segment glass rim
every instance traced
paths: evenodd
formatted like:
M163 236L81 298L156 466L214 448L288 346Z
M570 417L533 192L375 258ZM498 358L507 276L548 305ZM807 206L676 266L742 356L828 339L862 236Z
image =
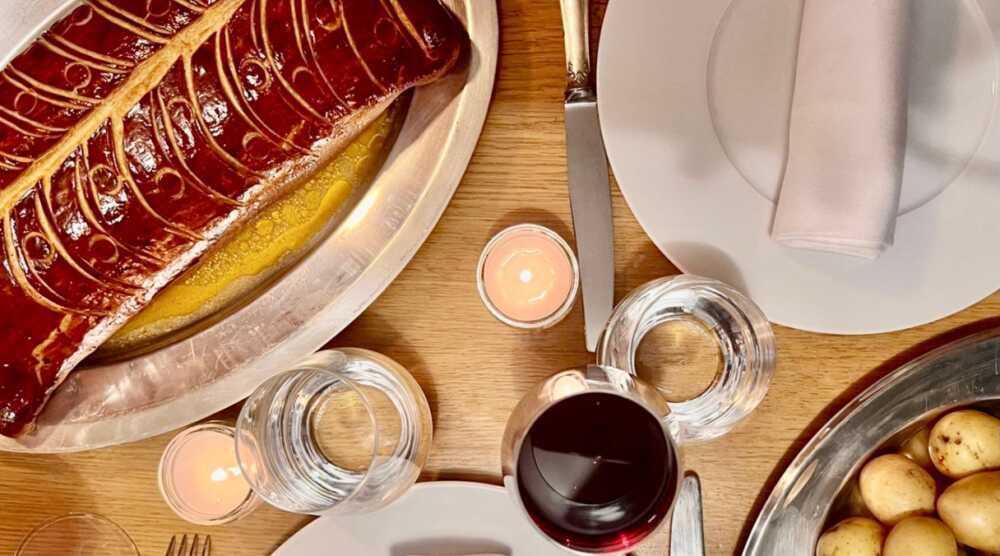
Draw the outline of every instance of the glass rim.
M206 430L226 435L233 439L237 462L240 467L242 476L246 479L242 466L239 462L239 454L236 443L236 429L224 421L208 421L185 429L179 433L169 442L160 459L158 470L158 486L163 499L176 515L189 522L198 525L221 525L235 521L249 514L260 505L261 500L256 494L251 484L247 481L249 491L246 497L235 507L221 516L213 516L197 510L188 505L176 492L171 471L176 461L177 452L183 444L192 434Z
M295 367L274 375L262 384L258 389L271 382L285 380L289 377L306 373L317 373L331 376L348 387L360 399L365 410L372 435L372 445L364 470L349 469L336 464L313 442L315 449L330 463L343 471L361 478L356 484L351 485L349 493L332 505L325 509L324 513L330 512L354 499L372 479L372 471L378 457L380 439L379 422L373 407L367 395L363 392L358 384L343 372L318 365L306 360ZM255 487L249 477L240 446L245 433L240 425L243 418L238 418L236 427L233 427L237 462L253 493ZM300 513L293 509L283 508L274 502L267 500L269 504L285 511ZM338 352L346 356L345 351L332 349L318 351L314 355L326 352ZM312 428L311 417L309 427ZM244 414L241 409L240 417Z
M563 320L571 311L579 294L580 284L579 262L575 253L567 241L560 235L544 225L532 223L523 223L509 226L496 233L483 247L477 264L476 281L480 299L489 312L498 320L511 327L522 329L543 329L551 327ZM555 242L566 255L570 263L572 275L572 286L566 300L552 313L541 319L530 321L523 321L511 318L500 310L487 293L485 283L485 268L487 259L500 242L512 235L523 231L527 231L540 234Z
M134 554L138 556L140 553L134 540L123 527L109 518L103 515L89 512L73 512L66 514L51 518L41 523L31 530L20 542L13 556L21 556L24 550L30 547L29 542L39 534L53 526L63 521L70 519L92 519L101 522L106 525L110 525L113 530L120 535L122 541L126 542Z
M317 450L333 465L344 471L361 477L360 481L353 487L352 491L336 505L339 505L350 500L367 485L372 473L373 468L379 455L379 448L381 436L379 421L373 405L369 398L361 388L359 384L341 371L313 365L306 361L302 366L291 369L286 373L294 373L308 371L331 375L344 384L359 398L364 408L372 435L372 445L367 457L365 468L361 471L337 465L323 450L316 446ZM313 429L313 424L310 419L309 428ZM236 455L239 459L239 450ZM315 404L315 399L310 403ZM316 435L311 435L314 439Z
M674 432L681 443L703 442L724 436L753 413L766 396L776 365L776 343L772 327L762 310L745 294L733 287L717 280L688 274L679 274L655 279L640 286L627 295L612 312L598 346L597 357L598 364L616 367L638 377L636 358L643 339L652 329L673 319L658 319L657 313L665 309L683 309L684 317L696 321L710 330L720 353L722 364L706 389L699 394L682 401L667 400L671 413L670 419L677 428ZM716 311L732 316L737 328L733 334L746 340L742 343L729 341L725 333L689 309L687 303L669 296L684 291ZM726 350L727 345L739 346L739 350Z

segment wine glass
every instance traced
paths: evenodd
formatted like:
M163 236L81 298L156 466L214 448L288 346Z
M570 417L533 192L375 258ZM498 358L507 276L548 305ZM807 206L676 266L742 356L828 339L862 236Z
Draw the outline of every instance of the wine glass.
M14 556L49 556L56 555L79 556L139 556L139 551L129 535L118 525L107 518L99 515L86 513L71 513L44 522L27 535L17 550Z

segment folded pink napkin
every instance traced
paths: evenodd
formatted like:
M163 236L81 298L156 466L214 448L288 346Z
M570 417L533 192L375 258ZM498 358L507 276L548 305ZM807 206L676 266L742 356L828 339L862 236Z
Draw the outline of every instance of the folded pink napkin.
M910 0L805 0L790 121L788 160L772 228L772 238L786 246L832 252L874 259L892 245L901 188L906 139L907 90L906 53L910 13Z

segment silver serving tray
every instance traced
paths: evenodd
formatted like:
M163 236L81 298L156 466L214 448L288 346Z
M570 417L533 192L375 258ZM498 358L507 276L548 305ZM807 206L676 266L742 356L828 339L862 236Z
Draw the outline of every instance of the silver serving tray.
M816 542L831 513L836 513L851 480L874 452L954 407L973 405L995 410L1000 407L1000 329L993 329L955 342L933 351L901 367L869 388L846 406L819 431L784 472L764 506L751 532L743 552L743 556L812 556Z
M338 227L273 285L214 324L173 344L139 356L77 370L60 386L39 418L37 430L15 440L0 437L0 451L61 452L85 450L147 438L195 422L243 399L262 381L324 345L366 309L406 265L434 227L463 176L484 123L493 88L498 52L498 19L496 3L491 0L444 0L465 23L473 45L466 68L436 83L416 90L399 133L378 176ZM0 5L0 65L4 65L25 45L80 0L4 0Z

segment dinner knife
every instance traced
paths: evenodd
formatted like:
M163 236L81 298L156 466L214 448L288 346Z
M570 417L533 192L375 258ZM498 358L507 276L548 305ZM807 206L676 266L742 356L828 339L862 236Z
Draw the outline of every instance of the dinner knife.
M565 98L565 115L568 183L582 289L587 349L593 353L613 308L614 282L613 228L608 165L598 117L597 101L592 78L589 50L588 0L560 0L567 65L567 86Z
M690 473L685 476L674 507L671 519L670 556L705 556L702 507L701 488L697 475Z

